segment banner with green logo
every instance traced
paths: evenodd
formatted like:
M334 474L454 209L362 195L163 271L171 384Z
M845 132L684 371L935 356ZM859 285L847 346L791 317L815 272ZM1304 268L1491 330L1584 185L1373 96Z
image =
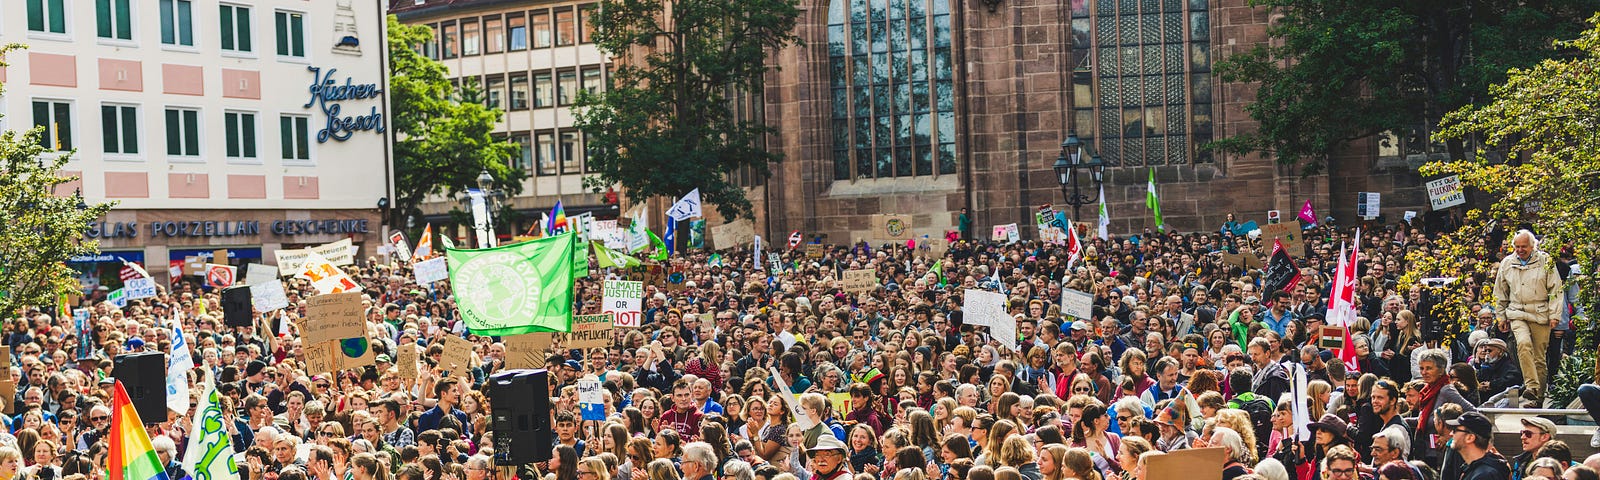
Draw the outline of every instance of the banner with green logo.
M457 305L469 330L478 335L503 336L536 332L570 332L572 328L572 294L574 278L574 259L578 244L574 234L570 233L488 249L464 250L446 248L450 277L455 293Z

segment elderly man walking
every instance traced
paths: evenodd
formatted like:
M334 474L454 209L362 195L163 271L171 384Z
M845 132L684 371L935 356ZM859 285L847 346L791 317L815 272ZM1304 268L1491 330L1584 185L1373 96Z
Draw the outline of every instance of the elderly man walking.
M1500 262L1494 286L1494 292L1499 307L1497 311L1510 326L1516 341L1520 366L1524 379L1525 392L1522 396L1525 406L1541 407L1547 370L1545 353L1550 341L1552 326L1559 321L1562 308L1561 281L1552 259L1548 253L1538 250L1537 240L1531 232L1521 229L1513 238L1513 253Z

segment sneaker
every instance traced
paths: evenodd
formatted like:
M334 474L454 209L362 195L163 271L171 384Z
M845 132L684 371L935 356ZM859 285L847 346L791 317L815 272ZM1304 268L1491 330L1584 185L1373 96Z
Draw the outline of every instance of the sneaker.
M1597 429L1591 438L1589 443L1591 448L1600 448L1600 429Z

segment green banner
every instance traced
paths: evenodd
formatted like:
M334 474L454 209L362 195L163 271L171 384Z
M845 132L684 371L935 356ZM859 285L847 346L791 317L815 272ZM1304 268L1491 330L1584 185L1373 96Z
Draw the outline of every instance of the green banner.
M468 250L446 249L450 275L458 306L468 329L478 335L502 336L536 332L570 332L572 327L572 294L577 243L575 233L556 236L488 249Z

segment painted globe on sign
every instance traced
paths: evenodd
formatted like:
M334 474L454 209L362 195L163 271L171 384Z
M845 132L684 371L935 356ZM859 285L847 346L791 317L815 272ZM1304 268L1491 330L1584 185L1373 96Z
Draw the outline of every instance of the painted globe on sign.
M359 358L365 355L369 346L367 338L362 337L344 339L340 341L340 347L343 354L349 358Z

